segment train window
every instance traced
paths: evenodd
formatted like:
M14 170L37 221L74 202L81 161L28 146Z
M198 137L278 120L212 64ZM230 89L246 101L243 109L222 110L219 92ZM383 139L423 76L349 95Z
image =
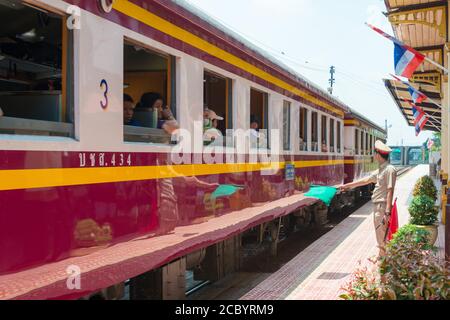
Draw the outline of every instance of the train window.
M0 4L0 28L2 35L0 43L0 107L4 116L0 116L0 133L7 134L18 134L73 137L74 133L73 122L73 89L71 84L73 76L73 32L67 28L65 23L66 17L27 4L22 1L10 0L2 0Z
M322 116L321 119L321 139L322 137L321 150L323 152L328 152L327 135L327 118L326 116Z
M251 136L252 140L251 144L253 148L269 148L268 113L268 94L257 90L252 88L251 90L250 107L251 116L250 119L250 126L252 134Z
M369 147L369 155L372 155L373 153L373 135L371 134L369 134L369 142L370 140Z
M311 121L312 122L311 127L312 131L311 135L312 141L312 151L317 152L319 151L318 142L318 113L316 112L312 112Z
M355 147L355 155L358 155L359 153L359 130L357 129L355 129L355 139L354 143Z
M341 133L342 135L341 129L342 131L341 126L341 122L339 121L337 121L337 153L341 153Z
M124 140L134 142L170 143L171 139L170 134L178 128L178 124L176 120L175 96L175 58L143 47L130 41L125 41L124 48Z
M289 151L291 149L290 144L290 137L291 129L290 131L291 117L291 103L287 101L284 101L283 106L283 147L285 151Z
M308 151L308 110L305 108L300 108L300 151Z
M365 138L365 154L368 155L369 155L369 136L367 132L366 131Z
M213 110L218 119L208 119L210 122L205 129L212 134L205 134L205 143L208 144L212 139L211 135L221 135L225 138L227 129L233 129L232 94L232 80L210 71L204 71L204 88L203 92L204 96L204 105L205 109ZM229 143L229 146L232 147L232 139Z
M360 154L363 155L364 155L364 133L362 129L360 132Z
M335 121L334 119L330 119L330 130L329 128L330 136L329 134L330 140L330 152L333 153L335 152Z

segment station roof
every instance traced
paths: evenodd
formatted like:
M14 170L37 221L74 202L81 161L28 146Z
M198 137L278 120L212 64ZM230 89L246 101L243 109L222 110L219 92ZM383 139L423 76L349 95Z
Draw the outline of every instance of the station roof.
M410 102L412 103L411 96L406 85L398 81L386 79L384 81L386 87L409 125L414 127L414 119ZM428 102L424 102L419 104L416 104L424 110L429 118L428 123L424 128L425 130L434 131L440 131L441 125L441 109L433 103ZM435 86L426 83L418 84L417 83L413 86L435 101L441 102L441 97L440 93Z
M444 49L446 42L448 21L447 23L448 1L446 0L384 0L388 11L387 15L392 26L396 38L420 52L443 66L445 62L444 57ZM430 63L424 62L415 73L410 81L413 85L439 104L442 104L441 98L442 72ZM391 80L384 80L385 85L405 118L409 125L414 126L414 121L412 115L411 107L408 102L403 101L403 99L412 99L408 93L406 86L395 81ZM430 117L430 125L426 126L426 130L439 131L441 126L441 112L438 107L431 103L424 103L419 105Z

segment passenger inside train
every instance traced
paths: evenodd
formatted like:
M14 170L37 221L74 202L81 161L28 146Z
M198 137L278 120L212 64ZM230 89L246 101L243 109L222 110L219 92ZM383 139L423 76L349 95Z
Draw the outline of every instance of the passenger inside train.
M138 120L134 119L135 104L133 98L127 94L124 94L123 100L124 120L124 125L137 126L141 126L141 124Z
M260 122L257 115L251 115L250 126L250 141L253 148L266 148L267 146L267 138L264 132L260 130Z
M231 80L211 71L204 71L204 79L203 94L205 109L214 110L215 114L220 118L215 129L220 132L222 136L226 136L226 129L233 129L231 118L232 110L232 100L230 97L232 85L230 84Z
M141 142L160 143L167 144L171 142L169 136L180 127L174 116L176 103L173 93L175 88L173 63L174 59L172 56L151 50L136 43L125 40L124 45L124 93L130 96L133 100L138 102L134 111L132 122L124 128L124 140L130 142Z
M207 145L216 144L223 145L223 139L221 139L223 136L222 131L218 130L219 122L224 120L224 118L217 115L215 111L212 110L205 106L204 115L204 137L203 135L204 144Z
M146 124L142 126L153 128L161 129L170 134L171 134L180 128L171 111L167 106L163 108L163 104L164 104L162 96L160 94L152 92L148 92L143 94L140 101L136 107L134 114L134 119L140 122Z

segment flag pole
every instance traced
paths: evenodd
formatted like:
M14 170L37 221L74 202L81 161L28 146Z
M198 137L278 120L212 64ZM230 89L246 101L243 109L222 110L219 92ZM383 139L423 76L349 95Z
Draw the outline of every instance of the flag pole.
M449 74L449 70L440 64L425 56L425 61L426 61L433 65L442 70L446 73Z

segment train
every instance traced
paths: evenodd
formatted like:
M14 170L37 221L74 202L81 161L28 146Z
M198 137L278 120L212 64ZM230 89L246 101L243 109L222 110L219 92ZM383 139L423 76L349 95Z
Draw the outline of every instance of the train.
M242 263L242 248L256 247L269 239L273 253L281 234L301 224L322 221L329 210L303 194L313 185L338 186L364 177L376 169L373 154L375 140L387 141L385 130L251 43L184 1L142 0L2 0L0 7L0 299L74 299L91 297L98 292L115 299L123 291L124 283L130 284L130 296L137 298L183 298L186 290L183 280L188 269L196 281L215 281L238 269ZM146 123L144 112L133 126L132 118L139 114L146 93L152 93L172 115L179 129L171 135L162 127ZM202 140L206 109L215 111L218 129L225 137L231 131L231 138L212 151ZM262 147L242 142L254 132L267 143ZM134 103L129 120L124 113L124 96ZM205 150L212 156L221 150L227 159L208 160ZM247 133L241 140L232 134L239 130ZM192 151L182 153L181 144ZM350 206L349 199L337 202Z

